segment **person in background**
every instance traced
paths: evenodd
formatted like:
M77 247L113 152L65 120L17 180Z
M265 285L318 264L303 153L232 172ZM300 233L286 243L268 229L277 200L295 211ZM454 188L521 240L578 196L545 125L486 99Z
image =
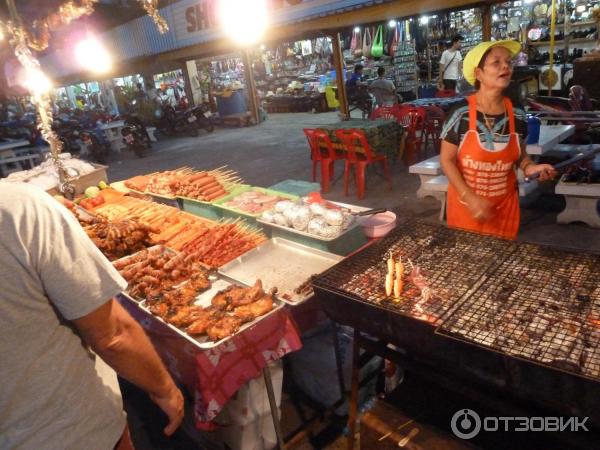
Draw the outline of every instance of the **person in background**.
M354 70L353 74L351 76L346 82L346 86L350 88L355 88L358 86L363 84L362 79L363 67L364 66L360 64L356 64Z
M456 90L458 80L459 80L462 67L462 56L460 52L461 43L463 39L461 35L457 35L452 38L450 47L443 52L440 60L439 71L438 88L446 90Z
M512 77L513 59L522 46L516 41L493 41L480 43L466 55L463 68L465 80L476 88L476 93L450 111L441 134L442 141L440 157L441 166L449 182L447 197L447 224L451 227L463 229L507 239L515 239L518 233L520 218L518 189L516 170L521 169L526 177L540 173L540 181L548 180L556 174L554 168L547 164L535 164L526 153L527 122L524 111L513 107L511 102L503 93L508 86Z
M139 83L139 81L136 85L136 91L135 95L137 100L141 101L145 100L146 96L146 92L144 91L142 83Z
M385 67L379 67L377 71L378 78L371 83L368 88L369 92L375 96L377 106L378 105L386 105L395 104L398 100L394 83L392 81L385 78Z
M171 436L183 419L183 397L141 327L114 298L128 285L111 264L94 245L71 213L50 196L38 188L24 183L5 183L0 198L0 369L0 449L87 450L131 450L132 446L120 395L104 385L95 367L95 357L89 349L97 354L121 376L144 390L169 418L164 433Z

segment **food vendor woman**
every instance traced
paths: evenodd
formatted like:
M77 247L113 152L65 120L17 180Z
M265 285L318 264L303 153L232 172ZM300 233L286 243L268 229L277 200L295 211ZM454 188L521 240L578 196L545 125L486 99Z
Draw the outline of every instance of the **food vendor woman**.
M516 169L520 168L527 177L540 172L540 182L554 177L555 172L551 165L534 163L525 152L527 125L524 111L513 107L510 100L503 95L503 91L510 84L513 68L513 58L520 50L520 43L513 41L482 42L474 48L464 58L463 71L465 79L478 90L462 104L457 105L449 114L443 129L440 159L442 168L449 181L447 205L447 222L449 226L514 240L518 232L520 216Z

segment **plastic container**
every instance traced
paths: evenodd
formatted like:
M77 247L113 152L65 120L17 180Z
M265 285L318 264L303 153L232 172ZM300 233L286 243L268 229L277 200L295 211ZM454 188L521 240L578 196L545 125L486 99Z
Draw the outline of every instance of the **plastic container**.
M302 197L307 195L313 192L320 192L321 188L320 183L315 183L306 181L298 180L294 180L288 179L271 186L267 189L298 196Z
M186 212L211 220L218 220L223 218L223 209L214 204L222 199L249 189L250 185L240 184L231 190L230 194L222 197L212 202L207 202L184 197L177 197L180 204L180 209Z
M530 114L527 118L528 127L528 131L527 144L537 144L539 141L541 122L538 117Z
M241 217L247 220L249 223L256 224L256 218L261 216L263 212L255 214L248 213L238 209L226 206L225 204L244 192L251 191L260 192L267 195L274 195L294 201L298 200L299 196L279 191L257 187L254 187L246 185L235 190L230 194L221 198L214 202L214 206L219 209L221 209L221 216L225 218L236 218Z
M392 212L388 211L386 212L364 217L359 217L359 222L363 229L364 234L368 237L373 238L379 238L388 234L396 225L396 215Z

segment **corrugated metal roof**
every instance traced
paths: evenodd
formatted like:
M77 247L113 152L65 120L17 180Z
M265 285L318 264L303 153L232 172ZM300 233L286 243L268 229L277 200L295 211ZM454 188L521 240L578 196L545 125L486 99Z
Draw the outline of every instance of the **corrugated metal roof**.
M186 21L185 12L187 8L205 2L212 2L213 8L215 0L182 0L159 10L169 25L169 31L161 35L150 17L144 16L100 34L99 38L110 51L115 62L121 62L137 58L154 55L198 44L214 41L223 37L222 31L217 28L211 28L191 33L186 31ZM273 12L271 16L271 22L275 25L286 25L315 18L386 2L391 0L305 0L298 5L284 7ZM42 64L53 77L64 77L78 73L78 69L67 63L55 52L42 58Z

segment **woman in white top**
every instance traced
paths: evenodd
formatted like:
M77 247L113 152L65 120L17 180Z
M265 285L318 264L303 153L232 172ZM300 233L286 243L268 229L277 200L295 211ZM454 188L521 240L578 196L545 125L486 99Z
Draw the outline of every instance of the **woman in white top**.
M462 56L460 52L461 42L464 38L459 35L452 37L451 46L443 52L440 61L440 71L438 83L439 89L451 90L455 90L459 76L462 70Z

